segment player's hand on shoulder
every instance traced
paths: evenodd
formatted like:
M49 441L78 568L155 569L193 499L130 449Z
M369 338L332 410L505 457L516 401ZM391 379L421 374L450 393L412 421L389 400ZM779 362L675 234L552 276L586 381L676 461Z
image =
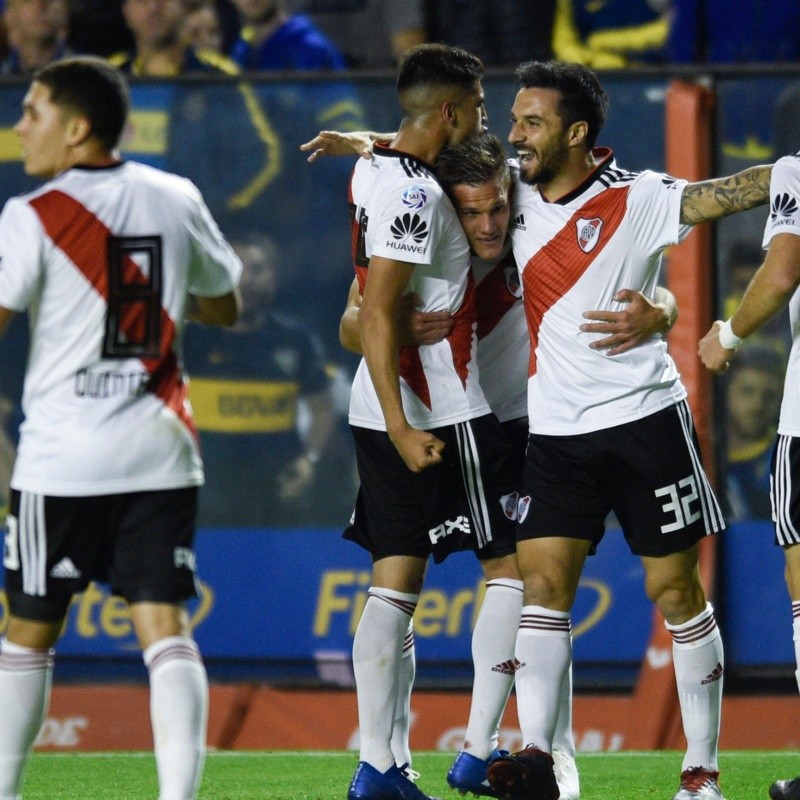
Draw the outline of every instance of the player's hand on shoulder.
M418 473L428 467L441 463L442 454L446 444L431 433L408 426L399 431L392 433L390 437L398 452L408 468L413 472Z
M300 150L309 153L307 160L312 163L323 156L343 156L355 154L365 158L371 158L373 147L373 133L362 131L358 131L345 133L337 131L321 131L311 140L300 145Z
M712 372L717 373L722 373L728 368L730 360L736 350L723 347L719 339L719 332L723 323L717 319L705 336L700 340L698 348L698 354L704 366Z

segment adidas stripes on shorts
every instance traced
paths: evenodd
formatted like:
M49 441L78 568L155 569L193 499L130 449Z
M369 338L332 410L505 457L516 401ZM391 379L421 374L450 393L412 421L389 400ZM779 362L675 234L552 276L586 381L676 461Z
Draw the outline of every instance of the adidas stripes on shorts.
M5 533L4 559L6 591L11 615L43 622L58 621L64 617L73 594L82 592L92 580L108 583L114 593L131 602L144 601L176 603L195 596L195 560L193 548L197 503L197 487L138 492L86 497L54 497L12 489Z
M515 553L515 517L518 476L511 461L512 448L494 414L485 416L431 430L445 445L441 463L416 473L410 472L385 432L352 426L361 485L352 519L343 536L366 549L375 561L385 557L399 555L432 558L437 564L458 550L473 550L481 561Z

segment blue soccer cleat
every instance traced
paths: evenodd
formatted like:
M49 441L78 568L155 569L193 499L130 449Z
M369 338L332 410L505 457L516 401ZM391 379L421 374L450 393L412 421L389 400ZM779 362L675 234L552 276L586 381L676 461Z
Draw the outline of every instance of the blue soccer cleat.
M459 753L450 768L446 778L448 785L462 794L471 793L478 797L482 796L494 798L502 797L489 784L487 777L487 766L495 759L501 756L508 755L507 751L501 751L495 750L484 760L463 751Z
M353 777L348 791L347 800L439 800L423 793L407 776L405 772L407 765L399 767L394 765L383 774L366 762L360 761Z

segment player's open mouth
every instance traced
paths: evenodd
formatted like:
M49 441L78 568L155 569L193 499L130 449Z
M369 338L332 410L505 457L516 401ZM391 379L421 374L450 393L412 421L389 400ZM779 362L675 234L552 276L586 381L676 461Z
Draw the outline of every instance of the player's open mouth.
M521 164L526 163L530 163L535 157L535 153L531 151L523 150L517 150L518 159Z

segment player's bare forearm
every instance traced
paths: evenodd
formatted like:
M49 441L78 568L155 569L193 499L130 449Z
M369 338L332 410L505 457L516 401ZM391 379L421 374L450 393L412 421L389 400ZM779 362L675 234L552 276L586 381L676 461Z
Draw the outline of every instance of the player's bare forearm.
M408 425L402 405L399 374L398 339L396 321L396 308L406 289L414 270L414 265L380 257L372 257L370 263L358 313L359 335L362 350L384 417L390 437L394 428L402 429Z
M419 295L411 293L403 296L398 303L396 314L398 344L406 346L423 346L441 342L450 332L454 324L453 318L447 311L435 312L422 312L417 310L417 306L420 302ZM357 281L354 280L349 293L347 306L340 320L339 331L339 341L346 350L359 354L363 353L360 336L358 318L361 301Z
M733 175L689 184L685 187L682 197L680 219L681 224L697 224L703 222L716 220L734 213L748 210L767 203L769 199L769 185L772 165L761 165L746 169Z
M373 145L377 141L391 140L395 134L385 134L369 131L354 131L350 132L330 131L321 131L313 139L300 145L300 150L309 154L307 161L312 162L324 156L343 156L356 154L364 158L371 158Z
M358 316L361 303L361 297L357 279L353 279L349 290L346 307L340 320L339 329L339 340L344 349L357 354L362 354L360 338Z
M739 305L730 319L730 333L742 340L754 333L786 306L800 284L800 236L787 232L773 236L766 259L756 272L747 288ZM735 353L735 348L724 347L718 339L723 323L717 320L699 343L698 353L704 365L713 372L724 372Z
M385 423L390 436L393 429L401 429L408 424L402 406L399 378L398 347L394 323L391 314L380 308L374 309L369 305L363 305L359 311L359 336L364 356L372 382L382 409Z
M756 272L744 293L741 303L731 318L732 330L737 337L744 338L755 332L787 305L800 283L800 236L790 233L781 233L773 237L765 261Z
M365 359L382 409L388 435L403 461L412 472L419 472L428 467L440 463L444 443L432 434L417 429L409 424L403 408L399 382L399 373L397 355L398 350L392 317L381 312L373 313L369 306L362 305L359 320Z

